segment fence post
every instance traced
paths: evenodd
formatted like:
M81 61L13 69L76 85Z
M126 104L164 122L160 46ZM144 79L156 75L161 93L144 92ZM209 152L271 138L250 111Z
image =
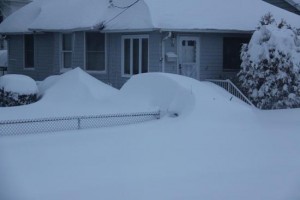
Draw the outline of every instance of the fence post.
M82 129L81 128L81 121L80 117L76 118L78 119L78 130Z

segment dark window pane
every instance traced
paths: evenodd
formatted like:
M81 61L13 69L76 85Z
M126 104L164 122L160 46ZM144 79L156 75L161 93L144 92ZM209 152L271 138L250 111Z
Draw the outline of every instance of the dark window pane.
M148 39L142 39L142 73L144 73L148 72Z
M130 73L130 50L131 52L130 43L130 39L125 39L124 42L124 74L125 74L129 75Z
M72 53L70 52L64 52L63 55L63 67L66 68L71 68L72 66Z
M63 34L63 50L66 51L72 51L72 34Z
M91 32L93 33L86 33L86 47L88 51L105 51L105 35L101 33L95 33Z
M241 65L240 54L242 45L249 42L250 40L250 35L249 37L239 38L224 38L223 43L223 66L224 70L239 70Z
M86 68L87 70L96 71L104 71L105 69L105 35L101 33L100 33L88 32L90 33L86 33Z
M133 39L133 74L138 74L139 72L139 39Z
M25 39L25 68L33 68L34 66L34 36L32 35L25 35L24 39Z
M192 40L191 40L189 41L188 42L188 46L195 46L195 44L196 42Z
M97 52L89 52L87 55L86 59L87 61L87 70L96 71L104 71L105 69L105 53Z

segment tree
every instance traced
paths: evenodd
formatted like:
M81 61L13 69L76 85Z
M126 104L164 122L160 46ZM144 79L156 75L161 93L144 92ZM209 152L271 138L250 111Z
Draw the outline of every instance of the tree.
M252 37L249 44L242 45L241 54L241 58L242 62L240 71L238 77L242 89L253 103L257 105L258 108L265 109L276 109L300 107L300 39L298 31L292 28L284 21L277 23L271 14L268 14L261 18L260 24L257 28Z

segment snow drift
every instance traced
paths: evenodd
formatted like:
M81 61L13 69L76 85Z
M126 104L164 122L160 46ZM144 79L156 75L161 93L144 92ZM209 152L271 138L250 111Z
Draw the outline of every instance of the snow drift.
M51 200L64 200L68 199L81 200L97 200L102 199L117 200L121 199L142 200L206 199L213 200L297 200L300 196L299 190L300 166L299 154L300 150L299 119L300 110L259 111L238 100L221 88L211 83L201 82L188 78L175 75L154 73L135 76L121 89L122 96L135 96L130 99L133 105L138 105L142 99L148 104L159 105L166 110L171 110L172 102L181 102L173 98L183 93L183 110L178 106L174 107L184 113L175 118L165 117L160 120L137 125L100 129L66 132L62 134L32 135L24 137L5 137L0 139L0 199L11 200L30 200L34 199ZM18 115L22 110L14 110ZM99 104L93 104L95 110ZM186 109L190 104L192 109ZM37 112L32 108L31 113ZM6 113L0 110L1 115ZM58 110L63 109L57 105ZM78 104L69 104L74 106Z

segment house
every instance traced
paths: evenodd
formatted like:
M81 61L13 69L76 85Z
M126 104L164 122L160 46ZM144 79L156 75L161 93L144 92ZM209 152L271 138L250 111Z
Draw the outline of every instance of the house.
M274 5L276 6L284 9L294 13L300 15L300 1L298 0L264 0L264 1Z
M277 19L284 18L294 26L300 27L299 16L259 0L187 0L183 1L167 0L47 0L36 0L7 17L0 26L0 33L8 39L8 73L26 74L37 80L41 80L50 75L63 73L73 67L81 67L95 77L119 89L133 74L149 72L164 72L180 74L201 80L212 78L220 78L235 75L240 66L239 52L242 43L248 42L252 33L262 16L271 11Z
M17 10L21 8L32 1L28 0L1 0L0 3L0 23L8 16ZM0 37L0 50L2 49L6 49L6 43L4 39L5 38Z

